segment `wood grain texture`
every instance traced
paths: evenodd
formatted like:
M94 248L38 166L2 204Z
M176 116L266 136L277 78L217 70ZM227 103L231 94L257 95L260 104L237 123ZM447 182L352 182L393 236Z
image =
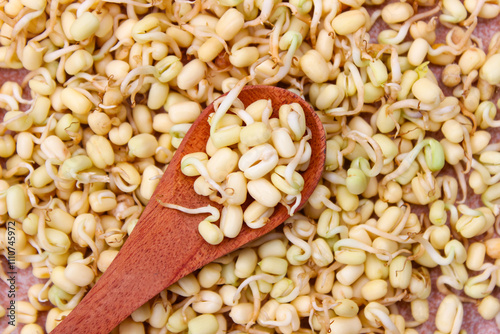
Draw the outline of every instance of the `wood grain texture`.
M205 242L197 232L198 223L208 214L190 215L161 206L155 199L192 208L214 204L208 198L197 195L193 189L194 177L186 177L180 171L180 161L185 154L205 150L205 144L209 137L208 115L214 111L211 104L195 122L178 149L134 230L111 265L80 303L70 314L52 333L101 334L108 333L137 308L179 279L208 263L271 231L288 218L287 209L279 204L267 225L260 229L254 230L244 226L239 236L234 239L225 239L219 246L213 246ZM265 86L249 86L242 91L239 97L246 106L261 98L272 99L275 118L281 104L299 102L306 112L306 124L311 129L313 137L310 141L312 151L311 166L302 174L306 182L302 195L301 208L313 191L321 176L325 159L325 134L321 122L312 108L303 100L293 93L281 88Z

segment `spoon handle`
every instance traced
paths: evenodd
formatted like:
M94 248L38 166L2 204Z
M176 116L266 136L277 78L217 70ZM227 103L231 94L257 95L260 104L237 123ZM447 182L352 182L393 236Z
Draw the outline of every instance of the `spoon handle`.
M157 203L147 207L142 215L141 219L113 262L96 284L79 304L68 316L52 333L108 333L130 314L148 300L179 279L210 261L204 254L212 252L198 235L196 225L200 220L201 215L187 215L177 211L164 208Z

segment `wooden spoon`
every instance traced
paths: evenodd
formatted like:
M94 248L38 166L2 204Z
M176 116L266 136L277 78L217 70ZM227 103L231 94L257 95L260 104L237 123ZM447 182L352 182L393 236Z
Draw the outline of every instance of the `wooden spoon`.
M159 183L154 194L133 231L115 259L106 271L78 305L51 333L102 334L108 333L135 310L164 289L195 270L212 261L269 232L285 221L289 216L285 207L279 204L268 222L262 229L251 229L245 226L235 239L226 239L219 245L213 246L204 241L197 231L198 224L207 214L191 215L161 206L157 200L193 208L214 204L208 198L197 195L193 189L194 177L187 177L180 172L180 161L185 154L204 150L209 134L208 116L214 111L212 105L206 108L187 133ZM248 86L240 93L239 98L246 106L259 99L271 99L273 108L273 117L277 117L280 104L300 103L306 113L306 123L312 132L312 138L309 142L312 149L312 154L309 167L303 174L305 186L302 192L301 208L303 206L321 178L325 160L325 135L322 123L310 105L294 93L281 88L266 86Z

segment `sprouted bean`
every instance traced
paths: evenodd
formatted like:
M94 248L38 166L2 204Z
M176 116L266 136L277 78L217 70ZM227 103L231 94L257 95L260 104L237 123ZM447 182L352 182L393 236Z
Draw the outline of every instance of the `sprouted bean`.
M21 83L6 81L0 87L0 108L4 110L0 128L0 251L7 258L11 246L16 252L16 268L32 268L32 275L42 281L29 289L26 300L17 301L18 325L7 325L2 333L49 333L78 303L108 267L135 226L180 142L203 108L215 100L216 111L211 120L211 138L205 150L183 159L181 172L196 178L195 192L223 205L221 212L212 206L190 209L166 203L167 207L192 213L207 213L198 230L213 245L238 234L244 223L251 228L263 227L279 202L287 207L291 216L281 228L179 280L132 314L112 333L358 333L362 332L415 333L434 310L436 333L460 333L464 319L464 303L473 303L482 317L500 324L500 305L497 290L500 285L500 146L491 136L499 122L500 34L494 34L488 45L477 36L476 28L500 14L498 1L470 0L418 1L414 2L290 0L138 1L9 0L0 5L0 67L29 70ZM248 84L280 85L300 95L313 105L327 132L326 163L322 180L302 210L297 210L304 181L301 175L310 161L309 134L297 105L282 105L278 118L270 118L272 107L266 99L244 107L236 96ZM445 296L437 310L430 309L431 277L428 268L437 268L436 288ZM482 200L480 204L465 206L470 190ZM376 36L370 30L380 20L389 26ZM411 319L400 315L399 307L410 302ZM434 76L432 66L443 67L441 77ZM240 207L249 197L253 197L245 211ZM6 221L14 221L14 231L7 230ZM37 316L48 310L44 325ZM15 233L15 244L9 245L9 233ZM0 278L7 283L7 275L0 269ZM442 38L435 29L448 30Z

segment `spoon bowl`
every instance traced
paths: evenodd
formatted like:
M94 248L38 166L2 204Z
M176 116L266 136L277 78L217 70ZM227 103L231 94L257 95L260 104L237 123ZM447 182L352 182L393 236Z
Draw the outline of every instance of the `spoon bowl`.
M158 201L194 208L210 205L222 208L204 196L197 195L193 188L195 178L186 176L180 172L180 164L182 157L186 154L205 150L205 146L210 134L210 127L207 121L209 116L214 111L212 103L201 114L185 136L133 231L110 266L78 305L51 333L74 333L103 334L108 333L135 310L164 289L195 270L269 232L285 221L289 216L285 207L279 203L265 227L257 229L251 229L244 225L239 235L234 239L225 238L221 244L214 246L209 244L199 235L198 224L207 214L188 214L162 206ZM306 117L306 124L312 132L312 137L309 141L312 151L310 164L307 170L302 173L305 183L299 208L303 206L318 184L324 167L326 146L324 128L319 118L309 104L294 93L282 88L267 86L249 86L244 88L238 97L246 106L260 99L270 99L273 107L272 117L277 117L280 105L296 102L303 107Z

